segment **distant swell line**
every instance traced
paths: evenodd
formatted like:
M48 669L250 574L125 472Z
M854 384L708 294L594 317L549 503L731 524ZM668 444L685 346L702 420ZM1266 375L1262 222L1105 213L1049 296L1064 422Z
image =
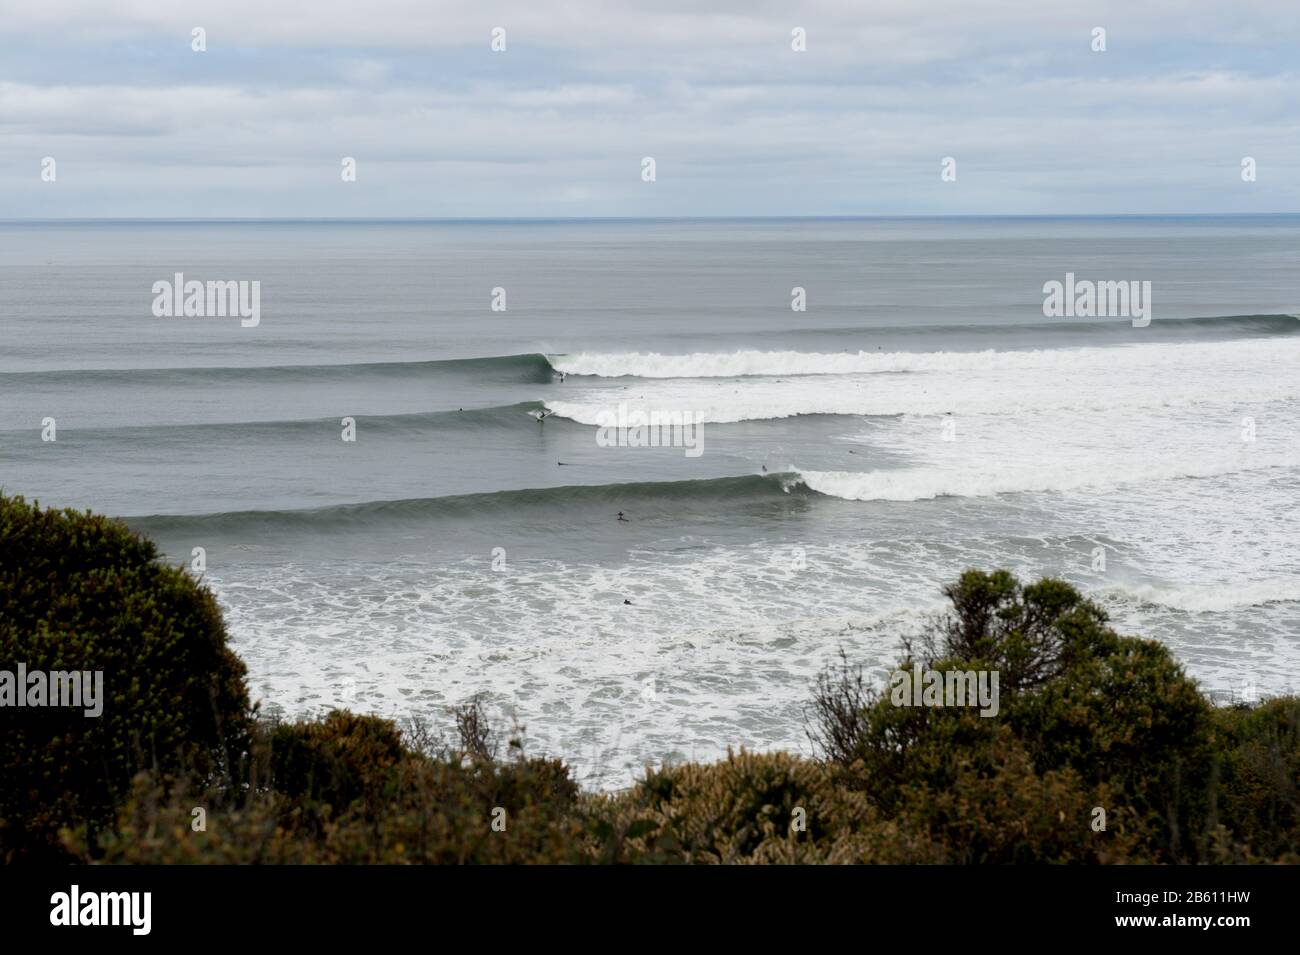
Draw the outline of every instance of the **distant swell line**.
M837 374L877 368L850 368L854 361L885 360L901 355L946 355L944 351L923 349L905 352L842 352L816 353L793 351L676 354L587 352L547 355L538 353L432 360L280 365L117 368L67 368L42 370L0 371L0 380L11 379L25 383L104 383L127 382L131 384L264 383L399 377L471 377L528 383L550 383L556 373L600 377L737 377L749 375ZM1081 332L1101 337L1124 333L1128 323L1111 321L985 325L895 326L803 330L801 334L857 334L867 338L901 334L922 343L936 342L954 334L996 337L1029 333ZM1155 320L1150 327L1174 333L1221 330L1248 335L1300 333L1300 314L1254 314L1244 315ZM1154 339L1168 344L1181 340L1177 337ZM793 365L783 363L785 356L796 356ZM1049 350L1054 350L1050 341L1039 340Z
M106 369L61 369L57 370L2 372L0 378L56 383L69 382L78 384L127 382L134 385L144 384L243 383L283 383L322 380L387 379L401 375L430 377L439 375L482 378L530 383L548 382L555 372L545 355L533 354L440 360L374 362L298 365L186 367Z
M570 485L425 498L368 501L307 509L253 510L200 514L165 514L121 518L132 527L149 534L201 527L218 529L257 528L267 532L289 529L372 527L376 522L447 518L475 518L487 514L530 509L543 510L557 520L562 512L577 511L607 516L608 507L634 500L643 506L673 507L687 501L706 502L731 502L748 499L779 499L786 494L806 495L812 493L798 485L796 474L770 474L665 482L635 482L601 485Z
M60 430L60 439L75 443L86 440L130 438L155 438L169 442L216 437L226 435L244 440L270 436L283 437L295 434L309 435L327 429L337 432L340 418L331 417L192 423L173 423L85 428ZM351 416L359 426L370 432L402 431L405 435L422 428L445 429L513 428L530 423L528 415L545 407L541 401L528 401L510 405L440 411Z
M633 502L645 513L661 511L681 518L692 503L713 507L786 497L820 497L859 502L912 502L944 497L984 497L1015 493L1036 493L1174 479L1219 477L1241 471L1300 466L1300 456L1251 468L1224 462L1180 463L1118 472L1112 469L1091 473L1065 468L1057 472L1020 475L971 475L960 477L937 471L834 472L806 470L694 480L558 486L424 498L367 501L306 509L252 510L203 514L164 514L122 518L136 529L155 533L200 527L229 530L252 527L264 532L293 529L368 529L381 522L477 518L534 509L556 522L586 515L606 517L610 510L628 509Z

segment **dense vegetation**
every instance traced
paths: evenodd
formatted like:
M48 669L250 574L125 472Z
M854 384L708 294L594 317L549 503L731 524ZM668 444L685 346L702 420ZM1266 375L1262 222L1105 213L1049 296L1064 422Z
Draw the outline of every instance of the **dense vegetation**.
M78 823L91 833L112 820L141 769L167 775L182 770L204 780L229 775L249 745L253 714L248 704L244 664L227 647L224 626L213 594L182 571L159 562L155 545L113 520L87 513L42 509L19 498L0 495L0 670L103 672L102 716L88 718L76 707L0 707L0 850L5 856L40 855L59 845L59 829Z
M837 862L942 863L1300 862L1300 699L1282 698L1251 706L1213 707L1160 643L1116 635L1101 610L1059 580L1023 585L1008 573L968 571L946 591L952 609L920 639L903 643L903 667L999 671L1000 712L984 718L972 707L900 707L846 663L822 674L808 709L814 757L739 752L715 764L649 769L631 790L610 795L581 792L562 760L527 755L519 737L500 742L477 698L454 710L455 739L445 742L424 725L336 711L315 722L259 720L246 700L242 666L230 653L209 591L158 562L153 546L103 518L39 510L9 499L0 511L0 667L15 659L117 672L103 720L34 718L3 710L0 850L8 860L42 858L128 863L497 863L501 862L716 863Z

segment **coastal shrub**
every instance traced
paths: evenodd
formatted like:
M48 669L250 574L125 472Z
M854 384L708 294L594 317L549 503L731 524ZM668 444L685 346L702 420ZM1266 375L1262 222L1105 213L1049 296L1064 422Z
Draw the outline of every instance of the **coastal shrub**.
M895 706L884 691L862 685L861 674L844 665L821 676L813 709L817 724L809 734L822 753L841 768L847 785L859 787L886 814L910 819L955 853L954 861L1041 859L1063 861L1140 856L1151 861L1209 861L1236 829L1219 806L1224 745L1215 738L1215 710L1162 643L1117 635L1107 624L1106 614L1067 584L1050 578L1025 586L1007 572L968 571L945 591L953 608L923 635L905 641L902 669L999 671L999 713L985 718L972 707ZM1033 801L1035 792L1053 792L1063 805L1063 819L1024 810L1024 818L1048 825L1027 841L987 842L997 825L968 826L981 817L980 799L1014 777L1020 795ZM1258 740L1235 757L1233 780L1267 777L1271 801L1251 803L1269 818L1286 818L1286 784L1278 770L1289 739L1280 720L1269 743ZM1106 810L1107 828L1081 845L1075 835L1089 832L1084 805ZM965 822L944 808L969 783L971 797L960 803Z
M989 669L1000 672L1000 691L1012 693L1039 687L1063 676L1074 663L1107 652L1119 637L1106 628L1107 615L1067 583L1049 577L1025 586L1007 570L988 572L967 569L956 582L942 589L953 608L919 636L904 640L904 656L932 663L943 658L968 662L981 661Z
M104 862L143 864L199 863L236 864L463 864L588 861L584 820L577 810L578 788L561 761L523 756L502 762L472 758L451 749L431 756L408 746L393 722L334 710L321 719L258 727L251 764L266 785L214 786L203 792L165 784L150 774L140 774L112 829L99 839ZM205 829L196 832L190 825L194 806L205 808ZM68 836L69 850L80 855L87 850L81 832Z
M1151 823L1106 784L1090 785L1071 767L1041 771L1009 724L985 719L995 727L979 747L949 749L939 734L921 741L917 777L892 781L902 793L895 811L883 812L853 767L781 753L732 753L716 763L652 768L629 790L614 794L580 793L561 761L516 757L506 762L478 760L449 752L432 757L408 748L384 771L372 775L351 759L326 761L362 776L348 805L333 807L270 786L192 793L141 774L112 831L100 835L101 861L123 863L493 864L497 863L694 864L850 863L911 864L1148 863L1169 857L1151 833ZM1199 849L1186 842L1177 861L1295 862L1295 728L1300 702L1290 698L1249 709L1216 712L1218 743L1224 747L1222 782L1214 790L1221 812ZM322 721L365 743L359 749L392 743L391 728L371 719L333 713ZM191 830L191 810L196 804L207 807L206 831ZM1106 830L1093 829L1096 807L1106 808ZM942 787L932 780L946 752ZM502 829L492 828L495 810L504 810ZM259 731L259 748L275 734L268 728ZM85 852L74 838L71 851Z
M1215 821L1223 825L1237 843L1248 848L1253 858L1300 863L1300 699L1289 697L1269 700L1255 706L1234 706L1214 710L1215 748L1224 754L1215 791L1217 798Z
M372 716L359 716L336 709L320 720L278 724L272 727L270 733L270 786L276 792L304 806L328 806L336 810L345 810L358 801L364 802L366 809L373 812L386 797L393 783L397 765L405 756L400 734L393 722Z
M7 861L60 855L59 828L86 826L91 839L130 791L132 778L140 769L213 777L235 771L246 750L250 716L243 664L229 648L221 616L211 592L184 572L161 562L155 545L120 522L92 514L42 508L21 498L0 495L0 669L14 674L20 664L31 672L77 671L102 673L102 713L88 718L83 707L2 707L0 713L0 854Z
M1062 678L1015 701L1006 716L1041 771L1069 767L1089 786L1106 785L1119 803L1141 829L1155 861L1198 860L1208 847L1206 840L1214 824L1212 812L1213 782L1219 757L1212 743L1212 707L1164 646L1152 641L1121 637L1110 653L1080 661Z
M1093 863L1128 859L1136 840L1114 820L1108 820L1108 833L1100 834L1091 829L1091 807L1109 801L1102 790L1087 787L1072 769L1038 772L1027 751L1006 726L1000 726L986 746L949 752L952 765L946 785L936 786L928 779L903 785L898 817L914 830L925 832L939 849L939 861L950 864Z
M477 694L465 703L452 709L461 750L470 757L491 761L497 757L498 744L484 705L484 700L482 694Z
M848 812L838 804L828 771L823 765L783 753L755 754L742 751L712 765L687 764L650 771L630 792L611 800L595 831L608 856L600 861L727 863L748 861L767 844L786 841L815 844L829 841L829 835L843 828Z

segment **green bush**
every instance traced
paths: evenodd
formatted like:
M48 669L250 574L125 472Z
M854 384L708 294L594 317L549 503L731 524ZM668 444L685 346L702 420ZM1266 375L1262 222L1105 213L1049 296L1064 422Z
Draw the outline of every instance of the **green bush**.
M627 793L593 805L596 823L593 831L600 844L602 862L719 863L750 861L758 854L795 851L801 841L805 847L831 843L851 813L836 800L838 795L825 766L782 753L754 754L743 751L713 765L690 764L647 771L646 777Z
M1218 757L1212 744L1212 707L1162 644L1133 638L1119 638L1110 653L1077 662L1063 677L1016 701L1006 716L1042 771L1069 767L1090 787L1105 784L1119 802L1108 805L1108 811L1121 807L1147 836L1145 842L1155 861L1202 861L1213 825L1211 785Z
M14 673L21 662L30 671L103 671L103 714L87 718L81 709L58 707L0 708L0 856L9 861L60 854L59 828L85 826L91 839L129 792L133 777L141 768L211 777L235 770L246 748L250 712L242 662L228 649L222 620L212 593L181 570L159 563L156 546L119 522L87 513L42 509L17 497L0 496L0 668Z
M398 764L406 754L398 730L390 721L372 716L357 716L347 711L332 711L319 722L300 722L275 725L270 732L270 784L272 789L302 806L313 807L324 805L345 811L359 801L372 813L390 793L395 779Z
M1215 749L1224 754L1217 786L1216 818L1256 859L1300 862L1300 699L1291 697L1271 700L1254 707L1238 706L1215 710ZM1241 848L1232 854L1240 860Z
M811 737L824 754L842 768L844 784L859 788L882 813L923 828L952 861L1120 861L1187 862L1232 861L1258 851L1271 860L1296 850L1297 715L1295 702L1269 704L1246 717L1215 710L1167 649L1155 641L1120 636L1108 627L1105 613L1064 582L1048 579L1023 587L1010 573L969 571L945 591L953 609L922 637L906 642L900 668L999 670L1000 708L996 717L981 717L972 708L896 707L885 694L864 686L860 673L846 667L824 674L818 686ZM1106 810L1106 830L1091 831L1092 809ZM1053 799L1061 806L1055 816L1046 809Z
M579 862L589 859L583 819L577 809L578 789L559 760L528 759L520 752L507 763L473 757L452 748L426 754L408 746L392 721L335 710L318 721L258 725L248 786L212 786L205 792L165 784L150 774L140 774L111 831L100 838L105 862L141 864L212 863L353 864ZM69 836L69 849L78 855L87 852L81 832ZM205 829L196 832L191 825L193 807L205 809Z

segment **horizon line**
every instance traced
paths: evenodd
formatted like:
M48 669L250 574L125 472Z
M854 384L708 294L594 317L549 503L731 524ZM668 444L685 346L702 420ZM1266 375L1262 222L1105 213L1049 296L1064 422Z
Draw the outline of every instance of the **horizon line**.
M870 214L824 215L617 216L413 216L270 216L246 217L194 216L0 217L0 224L51 223L403 223L485 223L498 224L588 222L727 222L760 221L897 221L932 220L936 221L1005 219L1030 220L1193 219L1228 219L1300 217L1300 211L1282 212L1103 213L1074 214L1070 213L1035 213Z

